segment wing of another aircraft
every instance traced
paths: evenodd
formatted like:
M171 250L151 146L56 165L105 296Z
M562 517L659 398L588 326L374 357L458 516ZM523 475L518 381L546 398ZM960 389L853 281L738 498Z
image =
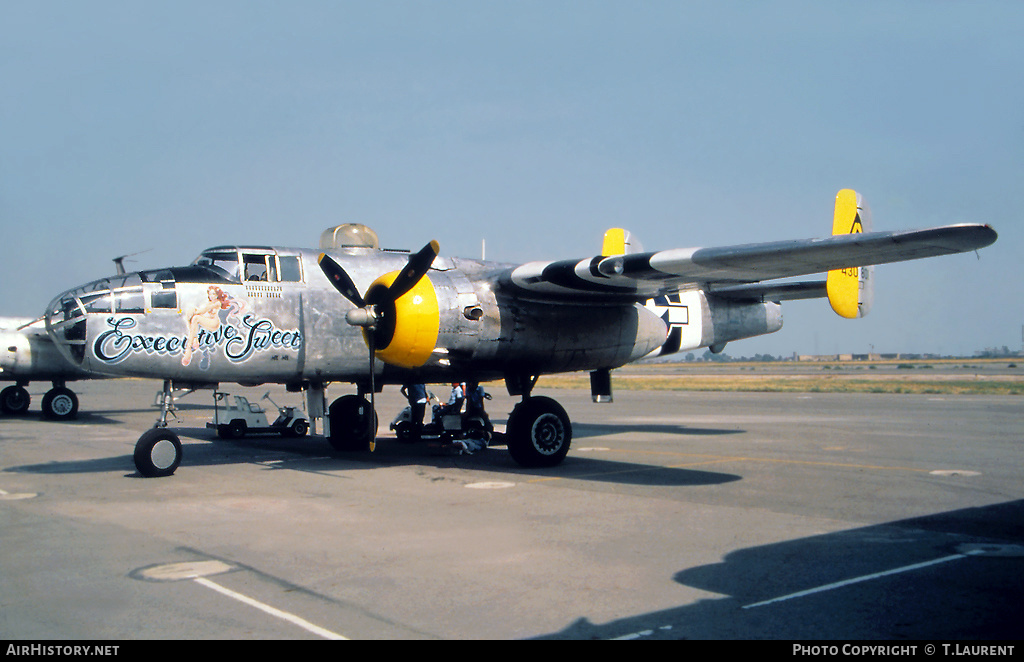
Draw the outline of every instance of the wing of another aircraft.
M758 298L772 294L781 299L824 296L822 283L775 284L751 285L763 281L972 251L992 244L998 236L992 228L983 224L960 224L920 230L847 234L823 238L749 244L712 248L692 248L596 257L590 259L527 263L512 270L510 276L513 283L524 290L552 298L589 296L601 298L618 297L648 298L678 291L699 288L733 298Z

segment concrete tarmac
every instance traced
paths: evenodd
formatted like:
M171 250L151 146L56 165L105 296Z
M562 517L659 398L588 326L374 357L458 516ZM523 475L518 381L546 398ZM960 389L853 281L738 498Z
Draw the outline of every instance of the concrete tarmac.
M573 447L563 465L546 470L523 470L501 446L462 456L426 443L399 444L386 425L405 403L394 387L377 397L381 431L375 453L335 454L321 436L290 439L265 435L223 442L204 426L214 415L210 391L180 398L174 427L182 436L185 460L171 478L141 478L131 462L134 443L156 418L157 381L117 380L75 383L82 404L78 419L64 424L41 420L36 403L26 417L0 419L0 639L265 639L795 639L915 641L1019 639L1024 629L1024 483L1021 479L1024 405L1019 397L658 392L622 391L607 405L592 404L586 391L537 389L563 403L574 423ZM265 391L282 406L303 403L280 387L224 387L257 402ZM488 409L499 430L515 401L494 384ZM31 389L38 404L46 386ZM351 391L338 385L332 398Z

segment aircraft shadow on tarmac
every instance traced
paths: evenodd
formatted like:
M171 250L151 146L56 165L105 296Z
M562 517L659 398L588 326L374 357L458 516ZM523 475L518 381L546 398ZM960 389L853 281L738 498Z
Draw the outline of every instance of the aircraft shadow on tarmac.
M154 418L158 417L159 409L149 406L99 410L79 411L75 417L67 420L57 422L47 419L41 411L31 411L11 418L39 420L45 422L53 422L64 426L85 425L121 425L125 422L119 418L127 414L152 413ZM177 404L175 410L184 411L195 411L214 410L213 405L193 404ZM0 420L7 418L6 414Z
M562 630L538 639L610 639L614 638L827 640L908 642L924 644L929 641L982 640L1019 640L1024 614L1020 596L1024 591L1024 500L958 510L733 551L720 563L684 569L672 578L675 582L721 595L678 607L595 625L582 616ZM973 556L964 550L980 548L987 550ZM839 582L850 582L834 589L827 588Z
M105 414L116 415L141 411L140 409L131 409L129 410L110 410L98 412L93 411L88 413L80 412L72 419L56 422L45 417L42 412L31 412L17 416L18 420L34 420L46 423L52 423L63 426L100 425L121 425L122 421L109 417Z
M573 423L573 435L574 439L622 434L635 434L642 433L672 435L705 436L739 434L746 432L741 429L717 428L695 428L682 425L668 424L607 424Z
M417 465L442 468L454 467L508 474L658 487L714 485L741 480L741 475L616 461L580 452L570 454L560 465L550 468L526 469L514 461L501 444L472 454L461 454L432 442L402 443L391 437L379 437L375 451L339 453L333 450L323 436L284 438L274 435L251 435L241 439L221 440L209 429L174 427L184 443L184 456L177 472L201 470L203 466L273 462L267 464L268 470L289 470L322 473L358 470L371 470L388 466ZM10 467L5 471L25 473L54 474L94 473L125 471L127 476L138 477L131 454L113 457Z

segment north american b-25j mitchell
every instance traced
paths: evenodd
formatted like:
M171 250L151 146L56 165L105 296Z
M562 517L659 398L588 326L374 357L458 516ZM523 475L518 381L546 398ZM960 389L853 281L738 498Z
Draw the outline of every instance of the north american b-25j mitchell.
M727 342L776 331L782 327L781 300L824 297L838 314L851 319L867 313L872 299L872 265L971 251L993 244L998 235L986 224L960 224L915 231L871 232L869 211L857 192L847 189L837 194L831 238L645 252L625 229L608 230L601 254L590 258L516 265L441 256L434 240L416 253L380 249L375 233L363 225L345 224L324 232L319 250L246 245L208 248L189 266L141 271L98 280L56 296L44 315L48 333L72 364L90 373L162 379L167 393L173 385L283 383L292 391L306 390L308 412L336 449L373 449L377 427L372 396L386 384L504 381L510 395L523 397L508 417L505 438L511 457L524 466L552 466L562 461L571 445L572 427L565 410L551 398L531 395L539 375L589 370L594 400L610 399L610 370L643 358L706 347L719 352ZM167 424L167 397L161 418L137 442L134 462L143 476L171 475L181 462L181 443ZM327 405L326 386L334 382L355 383L358 393L343 395ZM825 279L794 281L792 277L827 273Z

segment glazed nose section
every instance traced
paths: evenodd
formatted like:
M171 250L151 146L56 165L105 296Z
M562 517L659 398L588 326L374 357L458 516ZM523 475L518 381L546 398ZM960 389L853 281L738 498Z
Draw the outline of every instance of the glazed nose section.
M60 294L51 301L44 316L47 332L60 352L75 366L86 370L95 369L100 365L97 355L87 350L90 334L97 334L98 330L120 316L137 316L146 314L145 282L164 282L158 279L164 272L123 274L98 280ZM167 300L164 292L156 305L163 307ZM133 326L136 321L129 319ZM144 276L150 279L144 282Z
M85 360L85 347L87 336L87 326L86 303L90 299L78 291L71 290L57 296L49 305L45 316L46 330L61 353L76 366L83 367ZM109 299L109 290L105 293Z

